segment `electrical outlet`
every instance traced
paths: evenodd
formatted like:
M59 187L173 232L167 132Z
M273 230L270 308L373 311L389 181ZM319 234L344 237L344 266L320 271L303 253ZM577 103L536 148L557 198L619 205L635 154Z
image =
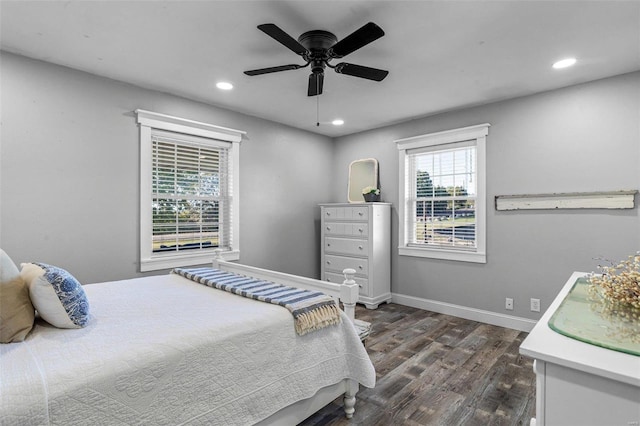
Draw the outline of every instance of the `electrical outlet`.
M532 298L530 300L530 310L533 312L540 312L540 299Z
M506 298L505 301L505 309L508 310L513 310L513 299L511 298Z

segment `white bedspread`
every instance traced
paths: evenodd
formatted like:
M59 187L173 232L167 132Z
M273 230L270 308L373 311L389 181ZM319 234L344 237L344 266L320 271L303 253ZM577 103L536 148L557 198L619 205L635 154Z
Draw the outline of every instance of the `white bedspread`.
M320 388L350 377L370 388L375 385L375 372L367 354L351 324L344 314L342 324L297 337L290 313L285 308L244 298L198 284L176 275L169 275L88 285L84 287L90 302L92 318L89 325L82 329L56 329L40 321L25 342L0 345L0 424L5 425L213 425L250 425L294 402L311 396Z

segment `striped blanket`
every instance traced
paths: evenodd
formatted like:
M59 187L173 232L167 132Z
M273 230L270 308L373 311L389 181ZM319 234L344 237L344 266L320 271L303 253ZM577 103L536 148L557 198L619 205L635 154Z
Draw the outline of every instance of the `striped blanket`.
M293 316L297 334L301 335L340 322L340 311L334 299L321 292L295 288L232 273L213 268L175 268L173 272L199 283L249 298L282 306L288 309Z

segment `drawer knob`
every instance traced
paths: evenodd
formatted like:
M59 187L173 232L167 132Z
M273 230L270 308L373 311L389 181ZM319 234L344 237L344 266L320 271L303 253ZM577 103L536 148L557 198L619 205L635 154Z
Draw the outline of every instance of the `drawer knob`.
M362 288L362 285L361 284L357 285L360 287L358 288Z
M360 265L357 267L361 270L363 270L363 267L364 266Z
M363 246L361 245L357 247L361 250L363 250Z
M330 247L332 245L329 243L327 243L327 247Z
M330 231L331 229L328 225L326 228L327 231Z
M326 212L326 215L329 216L331 215L330 212Z
M358 212L359 216L363 216L363 212L359 212L359 214Z
M363 228L359 228L358 230L361 234L363 232Z
M326 264L329 265L332 263L330 261L326 261Z

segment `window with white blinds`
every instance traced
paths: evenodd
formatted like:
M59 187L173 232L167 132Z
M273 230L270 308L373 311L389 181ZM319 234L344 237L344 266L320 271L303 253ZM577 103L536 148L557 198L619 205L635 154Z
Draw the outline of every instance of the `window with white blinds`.
M217 249L221 250L223 258L236 261L239 257L239 205L238 200L239 144L245 132L142 110L136 110L140 127L140 271L148 271L183 266L207 264L211 262Z
M489 124L397 140L400 157L400 168L401 172L400 193L403 197L400 201L401 233L399 253L405 255L486 263L485 244L485 163L485 141Z
M229 174L228 148L205 145L205 143L178 137L174 138L164 135L152 134L152 242L152 252L176 252L191 250L220 248L227 249L231 246L230 223L232 182Z

